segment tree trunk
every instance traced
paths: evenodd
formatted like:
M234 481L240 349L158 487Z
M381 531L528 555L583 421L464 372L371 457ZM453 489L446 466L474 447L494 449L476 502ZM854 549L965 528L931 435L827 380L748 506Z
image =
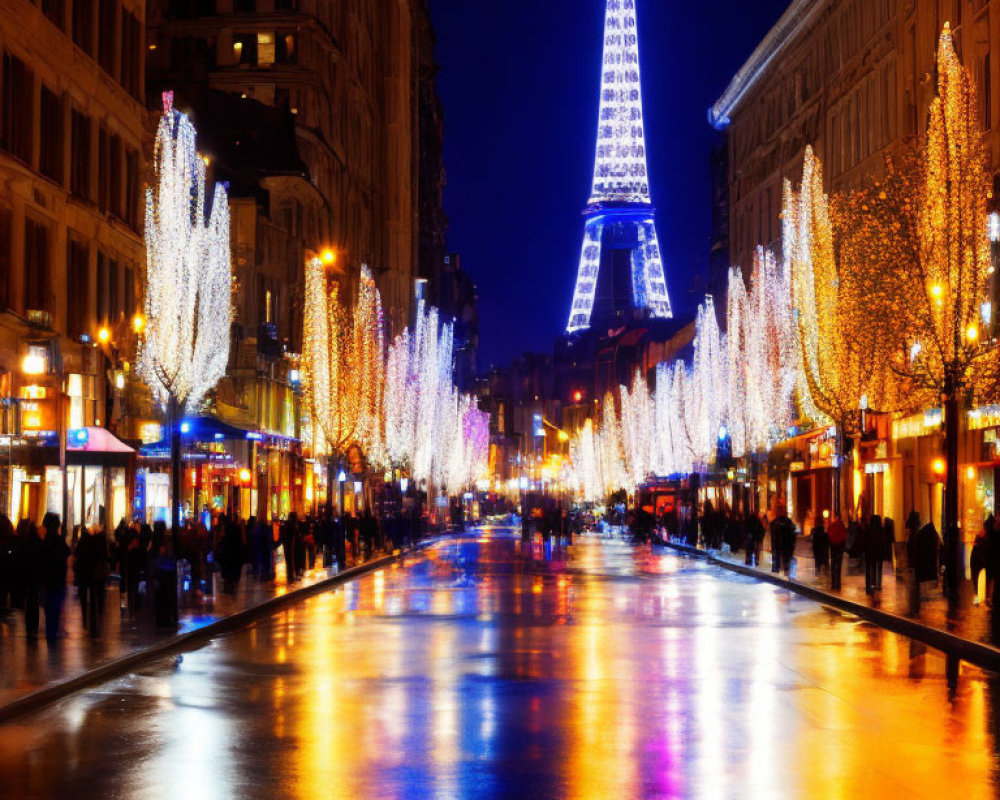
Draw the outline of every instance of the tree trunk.
M832 512L833 517L842 518L842 474L845 457L845 448L846 438L844 434L844 429L842 424L837 424L837 435L836 444L837 462L832 472L832 503L833 507Z
M945 591L950 597L955 597L963 575L960 563L959 532L959 506L958 499L959 477L959 445L961 433L961 406L959 392L953 391L946 398L945 417L946 482L944 496L943 530L945 577Z
M171 481L171 539L174 556L178 554L179 546L181 485L182 481L181 436L181 426L182 410L176 398L171 397L169 401L170 447Z

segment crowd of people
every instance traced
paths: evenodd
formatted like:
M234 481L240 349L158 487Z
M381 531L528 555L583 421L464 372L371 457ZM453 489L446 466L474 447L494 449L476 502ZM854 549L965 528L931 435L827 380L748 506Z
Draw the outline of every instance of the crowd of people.
M23 614L25 634L30 641L38 638L43 612L45 638L55 641L63 636L63 613L70 586L75 587L83 629L94 638L102 636L108 589L116 580L123 617L134 620L143 608L152 607L158 627L176 627L178 603L178 564L183 571L180 582L196 601L215 593L216 575L222 592L235 595L245 573L261 583L276 580L276 564L283 559L287 583L296 583L320 564L325 569L337 564L340 568L413 544L427 533L422 518L396 513L377 518L369 511L330 518L290 513L284 521L272 522L205 511L200 518L186 520L174 537L162 520L150 525L137 520L130 523L123 519L109 537L101 525L75 527L67 542L58 515L47 512L40 526L25 518L15 527L5 515L0 514L0 613L5 619L16 613Z
M902 537L899 541L894 520L874 514L830 517L828 511L809 516L798 525L790 518L784 504L778 502L770 512L757 513L725 508L716 509L711 501L704 501L698 514L691 505L676 508L656 517L644 509L634 509L624 513L622 521L635 541L676 541L713 550L727 549L733 553L744 552L744 564L760 567L762 551L769 545L772 572L797 577L798 558L796 548L801 536L808 533L817 578L825 578L834 592L842 590L844 570L864 575L866 592L875 602L879 602L885 569L897 570L900 557L913 572L911 583L919 604L920 584L939 580L942 541L933 523L922 523L917 512L911 512L906 521ZM977 586L980 573L986 572L986 599L989 604L1000 602L1000 528L991 514L985 521L971 555L972 583Z

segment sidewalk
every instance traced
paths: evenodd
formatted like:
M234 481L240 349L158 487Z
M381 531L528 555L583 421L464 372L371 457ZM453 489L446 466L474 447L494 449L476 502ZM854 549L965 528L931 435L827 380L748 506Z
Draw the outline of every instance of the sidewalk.
M340 573L330 573L320 568L307 573L305 578L291 585L286 584L283 562L278 564L276 580L268 582L256 581L246 568L235 597L220 593L199 603L198 607L181 609L177 632L157 630L149 604L132 620L120 606L120 595L117 585L109 582L106 591L103 631L99 638L91 638L82 627L81 612L75 587L69 587L63 613L63 638L51 643L42 638L29 642L24 633L23 613L16 612L0 621L0 721L56 699L76 689L127 671L134 663L191 646L231 628L240 626L284 604L300 600L359 574L391 564L401 556L377 554L369 561L350 566Z
M970 583L962 584L966 591L957 602L950 603L936 584L922 584L919 614L911 615L907 582L898 578L889 563L884 566L881 597L877 605L865 592L864 573L849 568L853 561L845 556L841 591L833 592L830 588L830 578L825 575L817 577L815 573L811 539L799 537L796 548L798 575L794 581L783 574L771 572L771 552L762 552L760 567L746 566L744 552L733 553L692 548L681 542L669 543L672 548L706 557L718 565L780 585L823 603L831 605L955 655L962 659L994 671L1000 671L1000 628L993 627L992 612L985 604L974 604Z

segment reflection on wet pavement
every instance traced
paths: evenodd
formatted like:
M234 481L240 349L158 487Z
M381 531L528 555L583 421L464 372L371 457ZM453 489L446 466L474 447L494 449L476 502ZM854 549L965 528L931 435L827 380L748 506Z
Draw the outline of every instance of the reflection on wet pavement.
M519 541L499 533L437 546L424 559L376 572L190 653L62 702L50 709L0 728L0 797L253 798L651 797L836 798L847 796L994 797L997 784L998 685L993 677L964 665L956 691L949 693L943 656L916 643L766 585L679 556L656 557L620 544L584 539L569 549L522 548Z

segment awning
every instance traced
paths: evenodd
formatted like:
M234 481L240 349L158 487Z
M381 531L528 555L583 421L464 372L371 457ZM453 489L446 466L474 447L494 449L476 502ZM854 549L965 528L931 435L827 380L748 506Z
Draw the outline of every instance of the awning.
M66 461L67 465L117 467L128 467L136 451L107 429L100 427L88 426L70 430L67 435Z
M769 466L786 467L796 461L805 461L808 453L808 443L812 439L823 433L823 429L813 430L785 440L776 445L768 453L767 462Z

